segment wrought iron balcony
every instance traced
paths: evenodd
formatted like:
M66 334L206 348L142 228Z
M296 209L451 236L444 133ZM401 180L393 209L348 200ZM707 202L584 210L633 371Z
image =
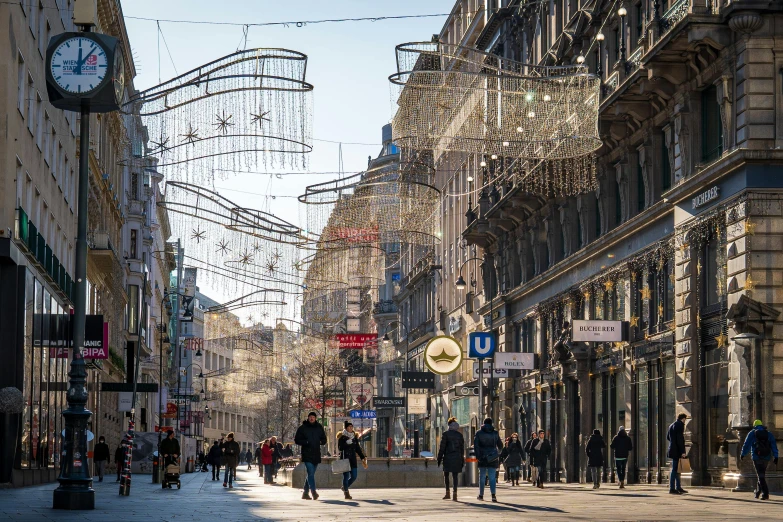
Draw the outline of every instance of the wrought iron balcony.
M373 315L392 314L397 314L398 310L397 304L392 300L380 300L382 301L375 302L373 306Z

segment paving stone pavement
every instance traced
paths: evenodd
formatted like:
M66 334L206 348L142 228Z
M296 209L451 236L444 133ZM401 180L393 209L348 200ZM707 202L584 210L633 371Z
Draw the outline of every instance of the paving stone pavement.
M542 491L526 485L513 488L502 484L498 491L499 504L492 504L487 490L484 502L476 500L477 488L460 489L459 502L441 500L444 491L436 488L353 490L353 500L344 500L340 490L322 490L318 501L301 500L301 491L279 485L265 486L255 471L240 470L238 484L231 490L222 487L222 482L210 480L211 473L195 473L182 475L182 490L163 490L159 484L151 484L149 475L135 475L130 497L120 497L114 476L94 484L96 495L96 510L70 512L51 510L53 484L17 489L0 490L0 520L27 521L96 521L105 522L139 521L148 522L185 521L224 522L243 521L380 520L454 522L476 519L497 521L556 520L755 520L783 520L783 495L774 495L766 502L754 500L751 493L734 493L725 490L692 488L690 494L678 497L668 495L666 487L650 486L630 486L622 491L606 485L594 492L591 485L550 485Z

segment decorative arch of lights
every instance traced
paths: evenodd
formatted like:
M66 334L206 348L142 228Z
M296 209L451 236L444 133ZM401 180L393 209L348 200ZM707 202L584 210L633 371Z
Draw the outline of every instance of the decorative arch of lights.
M158 167L164 169L168 179L202 181L212 178L214 171L239 171L260 166L306 168L306 154L312 150L312 85L306 81L307 55L286 49L252 49L237 52L204 65L134 96L122 106L125 115L139 120L132 125L131 148L129 163L147 156L159 157Z
M398 109L392 123L394 141L405 150L432 150L436 158L446 152L454 151L478 155L484 160L503 158L514 164L514 171L529 192L547 197L573 195L595 189L595 152L601 145L598 130L600 80L583 65L543 66L524 64L487 53L447 43L422 42L401 44L396 47L398 70L388 78L398 89Z

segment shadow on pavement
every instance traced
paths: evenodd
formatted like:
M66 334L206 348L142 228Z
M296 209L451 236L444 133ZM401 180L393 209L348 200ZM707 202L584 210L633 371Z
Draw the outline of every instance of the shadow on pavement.
M370 504L389 505L395 505L394 503L388 500L369 500L359 499L363 502L370 503Z
M359 507L359 503L355 501L328 500L325 500L321 501L317 501L323 504L339 505L343 506L352 507Z

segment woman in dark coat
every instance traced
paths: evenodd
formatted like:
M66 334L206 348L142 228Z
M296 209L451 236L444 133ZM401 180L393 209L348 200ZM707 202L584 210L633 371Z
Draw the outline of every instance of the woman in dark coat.
M524 452L527 457L527 482L533 482L532 474L533 463L532 454L532 446L537 440L537 434L534 430L531 434L531 438L525 443L524 448Z
M458 474L463 471L465 460L465 446L463 434L459 430L459 425L455 417L448 418L448 429L443 433L437 458L438 465L443 464L444 480L446 489L446 493L443 500L452 498L450 492L450 474L453 481L453 500L457 502Z
M352 499L349 488L358 476L358 465L357 456L362 462L363 467L367 468L366 456L360 445L352 424L349 420L344 422L344 429L338 436L338 449L340 453L340 459L348 459L350 464L350 471L343 473L343 485L341 489L343 490L345 499Z
M626 467L630 451L634 450L632 440L626 432L624 427L620 425L617 435L613 438L610 446L614 451L615 462L617 471L617 475L619 483L619 489L624 489L626 471Z
M519 486L520 472L520 468L524 460L524 449L520 441L517 433L513 433L503 450L500 457L503 462L511 480L512 486L516 485Z
M606 445L601 435L600 430L594 429L593 433L588 440L585 451L586 455L588 458L588 466L591 470L593 477L594 485L593 489L597 489L600 488L601 475L601 470L604 464L604 449Z

